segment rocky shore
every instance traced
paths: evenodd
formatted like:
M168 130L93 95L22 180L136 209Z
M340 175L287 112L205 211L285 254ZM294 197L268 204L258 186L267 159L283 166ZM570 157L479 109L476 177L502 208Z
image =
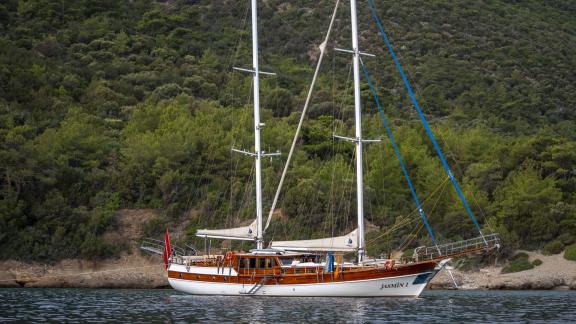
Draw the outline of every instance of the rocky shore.
M160 256L147 256L138 252L125 255L118 259L95 262L83 260L64 260L55 265L29 264L12 261L0 262L0 287L66 287L89 288L137 288L146 289L165 288L169 287L162 262ZM501 274L501 267L494 266L485 268L475 272L452 271L458 285L460 289L479 289L512 290L535 289L569 289L576 290L576 262L566 260L560 255L546 256L532 252L528 252L531 260L536 258L543 261L542 265L526 271L506 274ZM430 289L453 289L453 284L446 270L442 270L433 280L430 284Z
M0 287L23 287L46 288L138 288L146 289L159 288L167 288L168 284L162 262L160 257L136 255L126 255L118 259L95 262L75 259L71 260L64 260L54 265L34 264L23 263L14 261L0 262Z
M0 262L0 287L66 287L89 288L137 288L148 289L169 287L161 257L156 255L149 255L141 253L139 249L139 241L143 234L143 227L145 223L157 215L159 211L148 209L137 209L133 210L123 210L115 215L117 224L115 230L105 233L104 238L111 244L122 242L130 248L118 258L96 261L77 259L64 260L52 265L37 263L24 263L16 261L6 261Z
M522 290L529 289L538 290L561 289L569 289L576 290L576 262L564 259L562 254L548 256L533 252L524 251L529 255L529 261L540 259L544 263L532 269L519 272L504 274L501 273L502 267L493 266L480 269L480 271L470 272L465 272L457 270L451 270L459 289L505 290ZM429 286L430 289L453 289L454 285L447 271L443 270L432 280Z
M64 260L52 265L37 263L26 263L15 261L0 261L0 287L41 287L107 288L139 288L144 289L169 288L161 256L144 254L139 250L139 240L143 235L143 224L157 215L159 211L142 209L138 210L122 210L116 215L117 229L105 234L105 239L112 243L122 241L130 247L120 258L97 261L74 259ZM490 266L474 272L452 271L459 288L464 289L505 289L509 290L526 289L576 289L576 262L564 259L562 254L547 256L533 252L526 252L529 256L529 261L539 259L544 263L530 270L506 274L501 274L501 266ZM429 289L454 289L453 283L447 271L443 270L431 281ZM181 235L182 228L176 228L171 234L175 236Z

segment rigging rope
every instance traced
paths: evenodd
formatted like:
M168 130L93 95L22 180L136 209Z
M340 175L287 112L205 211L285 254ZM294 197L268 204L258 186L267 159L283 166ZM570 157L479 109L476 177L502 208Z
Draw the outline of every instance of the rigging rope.
M404 251L415 239L424 226L422 225L424 224L420 224L420 225L417 229L410 232L406 237L405 241L398 247L398 251Z
M319 46L320 54L316 68L302 112L293 140L285 165L273 202L271 206L264 230L264 233L269 226L274 212L283 184L295 147L299 138L300 131L309 105L312 93L321 65L323 57L325 53L326 47L336 15L339 3L340 0L336 0L335 6L328 30L325 39Z
M407 225L417 220L417 218L411 219L407 217L403 219L402 219L398 222L394 224L383 233L372 239L366 243L366 246L372 245L375 242L382 237L387 235L406 225Z
M432 193L427 196L421 203L421 206L425 204L441 189L442 189L433 206L430 210L429 216L435 208L444 190L446 182L450 179L447 176L444 181L437 186ZM397 220L395 224L392 224L394 230L398 228L402 227L411 223L419 218L410 219L411 215L416 212L419 208L416 208L404 216L398 217L399 221ZM380 238L388 234L389 234L390 230L387 230L385 233L373 238L368 242L366 244L367 246L372 244ZM425 226L422 223L420 227Z
M445 158L420 107L419 104L402 68L384 29L379 17L378 16L372 0L368 0L372 18L375 22L382 37L388 49L391 56L409 94L411 100L421 120L426 132L432 143L443 165L445 170L458 194L466 210L482 238L484 238L481 228L468 203L456 180L453 175Z
M436 245L436 238L426 216L407 170L404 163L399 150L398 146L395 141L389 124L387 119L379 102L378 96L374 88L370 78L367 70L362 60L360 59L361 66L377 107L381 118L386 130L388 136L393 147L394 151L402 169L404 175L409 187L414 201L425 226L433 241Z
M414 234L415 235L412 235L412 231L407 237L407 238L404 243L400 245L399 250L402 251L415 240L418 234L423 227L423 223ZM446 187L445 184L448 179L449 181L449 177L446 177L445 181L438 187L442 187L442 191L441 191L433 205L428 214L430 218L430 216L434 211L444 192ZM436 189L435 192L437 191Z

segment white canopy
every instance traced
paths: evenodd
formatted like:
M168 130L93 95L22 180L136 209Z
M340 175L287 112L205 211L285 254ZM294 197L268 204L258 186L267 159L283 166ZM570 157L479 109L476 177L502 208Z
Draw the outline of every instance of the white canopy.
M210 229L197 230L196 236L203 237L223 239L238 240L255 240L256 236L256 228L257 224L255 219L250 225L241 227L226 229L220 229L208 230Z
M356 228L355 230L346 235L337 237L308 240L288 241L272 241L271 248L281 249L291 251L344 251L344 252L357 250L358 244L358 232Z

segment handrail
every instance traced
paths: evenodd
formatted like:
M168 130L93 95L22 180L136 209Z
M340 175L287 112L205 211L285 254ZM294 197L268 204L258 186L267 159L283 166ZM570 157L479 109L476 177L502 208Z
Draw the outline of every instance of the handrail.
M499 249L501 245L499 234L494 233L488 235L480 236L475 238L439 245L417 247L414 251L413 257L416 261L427 260L431 260L450 257L462 256L482 252L487 252Z
M165 245L164 241L151 238L145 238L140 245L140 249L146 252L162 255L164 253L164 249ZM187 244L185 249L171 244L172 253L170 253L174 256L196 255L196 249L193 247Z

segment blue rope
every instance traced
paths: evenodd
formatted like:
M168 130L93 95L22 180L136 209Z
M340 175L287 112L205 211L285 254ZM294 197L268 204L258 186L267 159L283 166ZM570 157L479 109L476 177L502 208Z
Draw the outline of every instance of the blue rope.
M481 236L483 236L481 229L465 197L452 173L446 160L438 144L422 111L409 83L397 58L390 42L378 16L372 0L368 0L372 17L375 22L386 45L395 63L396 67L404 82L404 84L409 94L410 98L422 121L424 127L436 151L440 158L445 170L458 194L465 208Z
M390 126L381 106L376 92L373 86L367 70L363 62L361 62L361 66L363 70L366 80L369 86L374 99L380 114L382 120L391 143L393 147L398 160L399 161L406 180L410 189L413 199L417 207L421 217L435 245L437 243L436 238L430 226L427 218L423 210L419 199L406 168L395 140L394 139Z

